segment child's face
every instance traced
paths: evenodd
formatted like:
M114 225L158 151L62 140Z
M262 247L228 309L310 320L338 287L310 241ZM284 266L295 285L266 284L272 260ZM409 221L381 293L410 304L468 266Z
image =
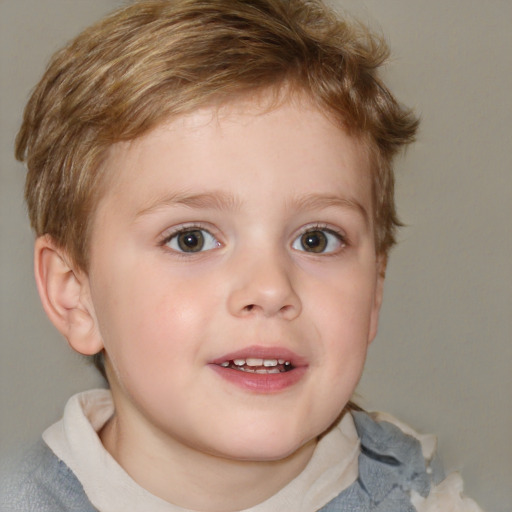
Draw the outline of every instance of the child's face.
M214 109L205 109L171 121L136 141L115 145L107 162L110 176L93 225L89 281L93 311L107 356L119 424L141 442L153 437L191 449L241 460L271 460L286 457L327 429L349 400L360 377L368 345L376 333L382 286L374 244L368 160L361 146L305 100L289 102L265 113L255 100L240 100L222 108L216 117Z

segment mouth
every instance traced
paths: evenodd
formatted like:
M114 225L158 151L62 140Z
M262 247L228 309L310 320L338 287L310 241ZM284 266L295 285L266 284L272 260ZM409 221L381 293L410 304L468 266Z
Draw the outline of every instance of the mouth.
M249 373L264 374L275 374L284 373L292 370L295 368L290 361L283 359L273 359L253 358L255 357L246 359L238 358L224 361L219 364L222 367Z
M304 358L287 349L275 347L252 346L220 357L210 362L209 366L221 377L231 383L245 390L258 393L275 393L290 388L302 380L307 371L308 363Z

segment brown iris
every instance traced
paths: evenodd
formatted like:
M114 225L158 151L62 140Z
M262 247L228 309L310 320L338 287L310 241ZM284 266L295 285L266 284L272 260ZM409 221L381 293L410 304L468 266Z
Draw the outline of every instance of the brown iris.
M310 252L320 253L324 252L327 246L328 241L327 237L324 232L317 230L313 231L309 231L305 233L301 236L301 244L304 250Z
M177 242L180 249L184 252L198 252L202 250L204 246L204 236L200 230L182 231L177 237Z

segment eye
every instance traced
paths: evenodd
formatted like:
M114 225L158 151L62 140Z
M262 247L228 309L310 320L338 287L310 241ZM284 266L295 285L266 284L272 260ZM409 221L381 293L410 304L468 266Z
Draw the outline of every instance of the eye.
M296 250L319 254L322 253L331 253L335 252L346 245L345 238L340 234L332 230L328 229L313 228L304 232L293 241L292 248Z
M206 251L217 248L220 244L213 235L204 229L192 227L192 228L183 229L168 237L163 243L171 249L183 253L197 253L202 251Z

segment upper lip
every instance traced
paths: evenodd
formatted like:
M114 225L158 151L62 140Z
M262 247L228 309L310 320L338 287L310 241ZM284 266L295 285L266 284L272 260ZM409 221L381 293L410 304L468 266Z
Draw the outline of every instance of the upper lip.
M294 367L307 366L307 362L305 358L286 348L275 346L266 346L254 345L234 351L213 359L210 363L219 365L227 361L232 361L236 359L244 359L253 358L266 360L281 359L291 363Z

